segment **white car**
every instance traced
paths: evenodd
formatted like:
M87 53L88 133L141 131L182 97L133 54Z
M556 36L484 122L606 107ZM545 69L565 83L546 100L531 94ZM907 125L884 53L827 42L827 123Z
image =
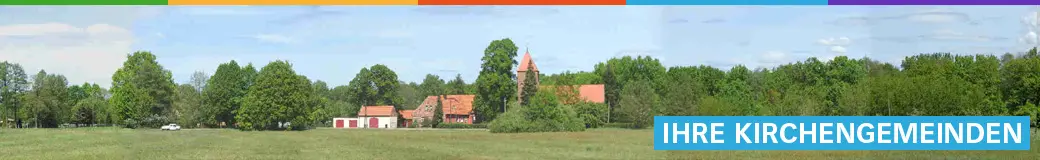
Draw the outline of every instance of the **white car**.
M179 130L182 128L176 124L170 124L168 125L163 126L162 125L161 130L171 130L171 131L175 130Z

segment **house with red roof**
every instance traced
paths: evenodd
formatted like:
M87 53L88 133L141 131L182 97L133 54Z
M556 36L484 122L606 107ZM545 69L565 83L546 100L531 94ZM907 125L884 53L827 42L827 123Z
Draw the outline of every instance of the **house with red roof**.
M414 119L416 124L422 124L423 121L433 120L435 116L441 116L442 120L442 123L461 123L472 124L477 119L473 107L473 101L476 95L440 95L438 96L429 96L413 111L412 116ZM437 106L438 98L440 99L443 115L435 115L434 113Z
M362 106L357 115L357 117L349 118L333 118L334 128L398 128L398 118L401 114L396 110L394 106Z
M415 110L402 110L399 112L403 120L403 121L400 122L399 127L406 128L411 127L413 124L414 119L413 114Z

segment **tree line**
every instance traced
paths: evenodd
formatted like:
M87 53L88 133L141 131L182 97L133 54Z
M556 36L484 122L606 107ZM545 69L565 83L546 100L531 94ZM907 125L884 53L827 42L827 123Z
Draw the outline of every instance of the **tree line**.
M107 89L91 83L70 86L63 75L41 71L29 76L18 63L0 62L0 117L6 126L47 128L104 124L131 127L157 127L172 122L187 127L234 127L246 130L263 130L304 129L328 124L332 117L355 116L362 105L391 105L401 109L415 109L427 96L451 94L475 94L474 107L477 123L488 123L513 111L508 117L514 123L542 122L560 127L540 130L576 130L574 126L594 127L612 123L627 123L634 127L646 127L655 115L775 115L779 116L814 115L1036 115L1040 113L1040 57L1035 49L1020 54L988 55L955 55L947 53L921 54L905 58L899 67L867 58L856 59L840 56L825 62L814 58L770 68L750 69L740 65L724 70L709 66L663 66L657 59L647 56L626 56L613 58L595 65L593 71L567 72L540 76L543 85L564 86L583 84L605 84L606 104L581 103L574 88L524 86L519 96L514 68L518 49L509 38L492 41L485 50L477 79L469 85L458 75L448 81L430 73L419 83L401 81L393 70L383 64L362 68L348 84L331 88L323 81L310 79L295 72L288 61L273 61L258 69L251 64L244 65L231 61L219 65L213 75L197 71L185 82L178 84L173 81L171 72L158 63L154 54L144 51L128 54L127 59L113 75L111 88Z
M1007 53L1000 56L980 54L976 55L955 55L948 53L922 54L906 57L899 67L867 58L856 59L840 56L826 62L814 58L770 68L750 69L739 64L726 71L710 66L675 66L666 68L656 59L646 56L614 58L596 65L594 72L567 73L551 75L546 78L551 80L563 77L586 77L571 82L605 84L606 100L610 107L609 122L633 123L637 128L649 126L653 115L757 116L998 116L1006 115L1031 116L1033 123L1038 123L1040 95L1040 56L1035 47L1027 52L1016 54Z

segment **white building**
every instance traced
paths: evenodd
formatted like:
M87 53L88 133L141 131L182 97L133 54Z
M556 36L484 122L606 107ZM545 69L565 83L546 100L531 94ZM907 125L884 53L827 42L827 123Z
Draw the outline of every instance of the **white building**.
M397 128L399 123L398 122L399 112L392 106L363 106L358 113L358 117L352 118L333 118L334 128Z

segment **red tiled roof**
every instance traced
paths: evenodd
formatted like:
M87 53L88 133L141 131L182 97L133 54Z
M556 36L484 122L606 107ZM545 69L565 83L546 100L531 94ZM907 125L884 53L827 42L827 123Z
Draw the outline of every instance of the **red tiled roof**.
M365 117L386 116L395 116L394 111L395 111L394 106L364 106L359 110L358 115L360 117L364 116Z
M528 65L530 64L534 71L537 72L538 70L537 66L533 63L533 61L529 53L525 51L524 57L523 58L520 63L518 68L518 72L528 71Z
M442 110L444 114L467 115L471 114L473 111L473 105L472 105L475 95L444 95L444 98L441 99L442 105ZM413 113L412 117L432 117L435 111L434 110L437 105L437 96L428 96ZM429 106L429 109L425 108Z
M441 100L443 104L442 111L446 114L464 115L468 115L472 113L473 107L473 101L476 95L446 95L444 99Z
M405 119L413 119L413 114L414 110L401 110L400 112L401 116Z
M579 89L579 93L581 97L587 101L591 102L600 103L604 103L605 101L605 86L602 84L595 84L591 85L581 85Z

